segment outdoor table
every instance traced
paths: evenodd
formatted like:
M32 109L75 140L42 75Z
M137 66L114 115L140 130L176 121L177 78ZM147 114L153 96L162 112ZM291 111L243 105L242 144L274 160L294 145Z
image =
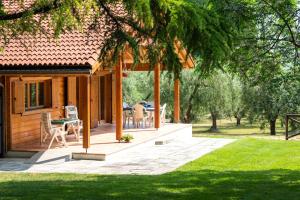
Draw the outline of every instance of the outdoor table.
M134 108L131 107L123 107L123 111L130 111Z
M145 111L154 112L155 110L155 108L153 107L145 107L144 105L144 109ZM123 111L132 111L133 109L133 107L123 107ZM160 107L160 110L162 110L162 107Z
M51 120L51 124L55 125L59 125L64 127L66 131L66 127L69 123L70 124L80 123L80 120L78 119L63 118L61 118L63 119L59 119ZM69 131L67 128L67 132Z

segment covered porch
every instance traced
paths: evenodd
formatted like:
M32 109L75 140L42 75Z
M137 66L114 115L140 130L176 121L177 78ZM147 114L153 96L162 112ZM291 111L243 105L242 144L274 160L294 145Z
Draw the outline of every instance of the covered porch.
M111 107L111 113L105 114L111 117L111 121L105 121L112 124L115 129L111 129L114 134L110 135L110 142L118 143L124 134L131 134L135 138L139 138L139 135L133 134L136 132L144 132L149 133L149 138L160 134L162 126L161 119L161 108L162 104L160 98L160 78L162 71L166 69L164 66L159 63L155 65L153 70L154 78L154 82L153 86L154 90L153 94L154 98L153 127L145 129L134 129L124 130L123 96L123 77L126 72L131 71L149 71L150 67L148 63L142 63L132 68L133 58L131 54L126 51L121 57L116 66L111 69L105 68L98 68L91 77L81 77L79 96L84 97L80 100L79 105L83 122L82 147L85 153L89 153L93 152L93 147L95 144L93 136L93 128L97 128L99 126L95 122L95 114L93 114L101 105L94 102L95 94L95 87L93 84L94 77L104 77L111 76L111 81L112 83L108 93L111 93L111 103L109 103ZM178 78L174 79L173 97L174 103L173 122L175 129L181 125L174 125L179 123L180 123L180 81ZM184 59L184 55L182 55L182 60L184 68L193 68L193 62L191 58L187 60ZM140 140L147 140L147 136ZM104 96L107 92L107 87L104 92ZM97 97L101 99L101 94ZM100 126L99 129L104 128ZM168 125L170 128L171 124Z

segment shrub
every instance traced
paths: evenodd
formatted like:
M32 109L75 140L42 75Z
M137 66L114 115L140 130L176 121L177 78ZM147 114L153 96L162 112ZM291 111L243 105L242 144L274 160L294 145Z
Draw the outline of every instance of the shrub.
M128 143L133 139L135 138L133 136L129 134L126 134L122 136L120 140L121 142L125 142Z

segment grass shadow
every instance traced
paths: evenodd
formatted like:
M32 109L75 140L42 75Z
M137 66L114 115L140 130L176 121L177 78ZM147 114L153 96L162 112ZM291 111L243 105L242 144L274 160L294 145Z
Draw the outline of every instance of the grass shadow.
M300 193L300 171L280 169L274 170L250 171L224 171L204 170L178 171L159 176L141 176L127 175L117 176L81 175L63 174L59 176L53 174L41 175L33 174L23 175L18 175L11 174L8 181L0 183L0 191L1 195L0 199L86 199L155 199L222 199L226 200L233 199L270 199L274 200L285 199L299 199Z

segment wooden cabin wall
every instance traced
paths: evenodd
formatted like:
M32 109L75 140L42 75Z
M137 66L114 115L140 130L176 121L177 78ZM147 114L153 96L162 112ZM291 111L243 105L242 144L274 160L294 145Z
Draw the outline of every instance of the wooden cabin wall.
M56 77L51 79L55 79L52 85L52 104L53 104L51 108L47 108L30 111L26 111L21 114L14 114L10 108L11 119L10 136L9 138L10 142L10 149L18 148L23 145L28 145L40 142L40 118L41 112L50 112L53 119L55 118L64 117L64 112L63 108L65 100L64 97L65 89L65 82L63 77ZM12 84L17 78L12 77L7 86L8 87L8 91L12 91ZM12 98L12 94L9 94L10 103L11 105L13 100ZM31 78L34 79L40 79L38 78Z

